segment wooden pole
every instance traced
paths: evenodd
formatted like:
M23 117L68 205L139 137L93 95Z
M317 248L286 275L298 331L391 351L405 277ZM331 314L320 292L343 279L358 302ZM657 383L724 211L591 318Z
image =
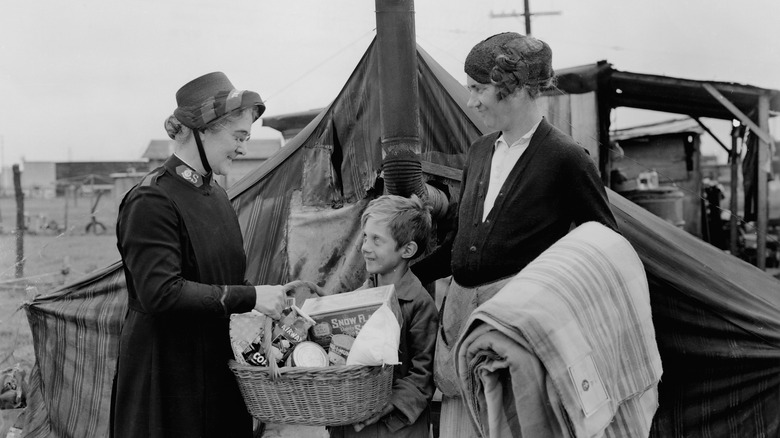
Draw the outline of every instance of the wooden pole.
M68 222L69 204L69 200L70 194L73 190L73 186L69 184L65 188L65 195L64 218L64 229L67 230L68 228Z
M732 129L732 146L729 152L730 156L730 169L731 173L730 186L730 203L729 208L731 212L730 219L730 250L732 255L738 255L738 225L737 221L738 207L738 177L740 165L740 156L738 146L740 127L737 126Z
M766 244L768 221L768 193L767 168L770 164L769 149L769 142L761 135L758 144L758 155L757 170L758 174L757 183L757 266L760 269L765 270L766 266ZM758 119L759 129L763 132L769 132L768 126L769 110L769 96L763 93L758 100Z
M524 12L522 13L515 12L514 10L510 13L493 13L491 10L490 18L509 18L507 17L515 18L520 16L524 16L525 30L525 34L531 37L531 17L534 15L559 15L562 13L560 11L538 12L530 12L530 0L524 0Z
M745 125L758 137L757 178L757 216L756 225L757 231L756 266L761 269L765 269L766 243L768 220L768 187L767 174L770 163L769 158L769 145L772 140L768 130L769 107L769 94L763 94L758 97L757 108L757 124L746 115L717 90L714 86L708 83L702 83L702 87L732 113L741 123Z
M24 230L25 226L24 219L24 196L21 185L21 173L18 164L13 164L13 177L17 209L17 215L16 220L17 224L16 233L16 265L15 274L16 278L20 278L24 277Z

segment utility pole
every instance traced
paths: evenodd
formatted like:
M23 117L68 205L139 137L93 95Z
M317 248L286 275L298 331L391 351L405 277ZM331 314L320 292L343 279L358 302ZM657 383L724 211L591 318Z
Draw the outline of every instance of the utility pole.
M531 16L542 15L561 15L561 11L530 12L530 0L524 0L524 12L520 13L513 10L511 13L495 13L491 11L490 18L499 18L518 17L523 16L525 20L525 34L529 36L532 35L531 30Z

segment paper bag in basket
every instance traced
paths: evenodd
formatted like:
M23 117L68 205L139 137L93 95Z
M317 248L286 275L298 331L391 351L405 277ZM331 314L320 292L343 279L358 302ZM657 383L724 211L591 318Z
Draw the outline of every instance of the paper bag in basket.
M380 306L371 316L361 329L353 344L346 361L346 365L364 365L373 366L386 364L391 365L399 364L398 354L400 339L400 327L394 313L386 306Z
M262 346L263 342L264 328L266 316L258 312L248 312L250 313L236 314L231 315L229 329L231 344L236 361L243 365L268 366L267 358Z

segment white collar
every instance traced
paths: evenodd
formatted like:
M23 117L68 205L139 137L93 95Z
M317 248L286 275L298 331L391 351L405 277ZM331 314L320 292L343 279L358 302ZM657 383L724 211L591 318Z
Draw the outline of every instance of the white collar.
M540 124L542 119L540 119L535 125L531 127L529 131L527 132L512 144L507 146L510 148L517 146L529 143L531 138L537 129ZM502 132L500 136L496 139L495 145L498 145L499 142L507 143Z

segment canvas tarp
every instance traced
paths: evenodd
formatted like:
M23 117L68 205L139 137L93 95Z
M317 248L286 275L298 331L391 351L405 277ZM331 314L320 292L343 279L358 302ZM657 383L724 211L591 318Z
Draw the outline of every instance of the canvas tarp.
M660 406L654 422L653 436L706 436L710 437L777 436L779 429L777 412L780 408L780 282L753 267L723 253L663 221L614 193L609 197L622 231L641 257L649 277L654 321L664 369L660 392ZM353 289L361 283L365 271L359 253L359 216L374 191L381 159L376 47L372 44L335 100L279 152L229 190L244 235L248 264L247 279L254 283L279 284L294 279L312 280L334 291ZM26 307L33 334L37 363L32 375L32 391L25 436L47 437L107 436L109 396L117 351L117 338L126 307L126 289L120 265L115 264L83 281L32 301ZM466 109L467 91L418 47L418 68L422 153L423 161L458 169L462 167L466 148L485 129Z

